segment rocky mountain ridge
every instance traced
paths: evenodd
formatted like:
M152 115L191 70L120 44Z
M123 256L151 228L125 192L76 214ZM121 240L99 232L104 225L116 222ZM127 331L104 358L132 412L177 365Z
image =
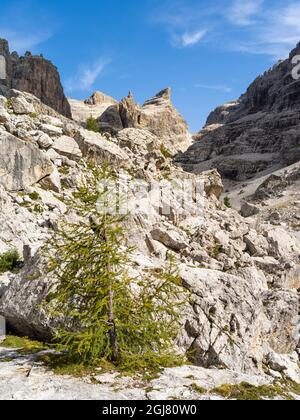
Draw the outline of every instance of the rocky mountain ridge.
M5 80L0 80L2 84L10 89L14 89L31 93L41 100L44 103L66 117L71 117L71 110L62 86L57 68L48 60L41 56L35 56L28 52L24 56L20 57L16 52L10 53L8 43L5 39L0 39L0 54L5 58L6 70Z
M198 173L187 172L175 165L162 147L174 132L174 113L170 106L170 90L163 91L141 107L137 106L131 95L120 104L112 104L119 109L123 126L125 120L127 127L103 134L87 131L82 125L59 114L31 94L6 87L1 88L0 110L0 254L15 247L22 256L22 266L20 272L0 274L0 314L6 318L9 327L17 333L44 340L52 336L55 323L45 312L40 305L47 296L52 281L51 274L45 274L45 261L39 250L62 220L74 220L77 216L67 202L87 170L86 164L91 158L101 164L106 160L119 172L128 176L131 182L140 181L147 185L159 185L160 192L171 191L171 196L158 202L149 202L149 195L130 195L130 201L134 210L126 222L128 244L136 247L129 268L133 277L143 278L146 272L164 267L169 256L174 257L183 284L191 293L191 301L182 312L180 332L175 343L180 352L191 352L191 366L166 371L152 384L155 390L149 397L198 398L196 393L185 389L193 384L189 378L193 373L198 385L210 389L228 382L236 384L245 380L256 385L268 384L288 378L300 384L299 356L300 352L299 292L300 286L299 268L300 238L295 228L295 218L290 224L285 205L279 208L279 217L269 218L274 194L282 194L284 199L288 185L293 186L290 197L294 206L289 214L294 212L299 200L297 168L290 168L289 173L277 175L280 179L268 178L261 179L252 191L238 183L233 198L247 199L248 211L241 214L222 202L223 185L221 177L215 169ZM15 373L17 356L13 354L13 360L2 365L3 377L11 383L11 372ZM62 387L68 395L71 384L56 377L51 379L54 387ZM94 96L86 106L100 106L108 99L100 94ZM189 200L184 206L182 185L190 185ZM132 394L139 398L147 398L146 391ZM35 377L45 381L45 373L42 369ZM100 378L101 383L106 384L111 378ZM124 392L115 396L126 397L130 394ZM83 386L85 394L95 395ZM14 386L21 393L19 381ZM29 361L25 358L20 362L27 365ZM215 116L212 123L221 123ZM180 124L178 133L185 126ZM101 392L108 392L104 385ZM174 148L178 145L176 136Z
M243 96L238 100L219 107L211 113L204 128L195 138L194 144L182 155L178 156L178 162L186 169L195 173L212 168L217 168L224 177L232 180L243 181L265 171L271 172L294 163L300 160L299 137L300 122L299 117L299 103L300 81L293 78L292 71L294 67L291 59L300 53L300 43L286 60L280 62L253 82Z
M73 117L78 123L85 123L87 119L90 115L96 118L101 132L108 132L114 135L119 131L125 128L145 129L155 135L160 137L163 145L174 155L180 151L185 151L190 144L192 139L188 129L187 123L174 107L171 100L171 89L168 88L161 91L152 98L148 100L141 106L137 104L131 92L123 99L119 103L112 98L100 92L96 92L88 99L84 101L70 100Z

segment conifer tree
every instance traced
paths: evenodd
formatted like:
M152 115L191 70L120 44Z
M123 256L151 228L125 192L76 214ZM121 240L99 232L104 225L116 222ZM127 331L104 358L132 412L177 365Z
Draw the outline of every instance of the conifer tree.
M91 115L87 120L86 123L86 128L87 130L99 133L100 130L96 119Z
M56 332L56 339L67 348L70 359L77 362L94 365L102 358L126 369L154 367L171 364L180 359L173 350L173 341L178 332L180 306L185 303L184 290L174 265L171 261L164 270L158 270L154 273L150 272L141 279L131 279L126 270L130 262L130 255L133 250L127 246L124 227L125 216L118 213L118 204L115 209L111 209L111 187L116 181L114 172L105 164L101 169L97 167L90 167L85 179L71 201L81 221L64 223L55 234L49 243L50 269L57 281L48 298L52 314L63 318L63 327Z

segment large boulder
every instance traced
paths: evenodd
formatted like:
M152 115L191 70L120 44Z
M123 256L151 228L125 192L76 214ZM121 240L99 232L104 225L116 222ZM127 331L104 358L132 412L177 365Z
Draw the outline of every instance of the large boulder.
M53 170L53 165L46 155L33 144L22 141L7 132L0 131L0 184L10 191L16 191L21 190L36 183L45 177L51 174Z
M104 161L116 164L126 164L129 160L128 156L122 149L112 142L108 140L100 134L90 131L84 129L80 129L76 134L75 139L82 153L83 157L90 158L94 158L100 163Z
M258 368L262 370L264 358L270 351L274 350L281 353L290 353L296 350L299 330L297 323L298 317L297 292L267 292L267 283L256 281L254 277L244 278L231 275L217 271L191 267L186 265L180 265L180 275L184 284L191 292L193 303L193 312L187 317L185 329L187 334L181 336L182 342L189 351L193 360L197 365L208 368L213 367L234 369L240 371L254 371Z

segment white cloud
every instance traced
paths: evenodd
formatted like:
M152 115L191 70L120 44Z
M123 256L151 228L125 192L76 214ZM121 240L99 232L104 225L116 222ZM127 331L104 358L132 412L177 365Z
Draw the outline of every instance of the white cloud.
M233 89L231 87L224 85L212 85L200 84L196 84L193 86L197 89L206 89L211 90L218 91L226 93L228 93L232 92Z
M232 24L240 26L247 26L253 24L255 19L261 10L263 4L263 0L235 0L231 7L229 9L227 14L227 18L229 19Z
M202 29L204 30L200 30L193 32L185 32L181 37L181 46L184 47L189 47L198 44L203 38L206 35L207 31L206 29Z
M275 59L286 58L289 52L300 40L300 2L296 0L280 0L276 1L256 0L216 0L213 4L206 7L194 5L190 7L180 0L171 0L166 8L157 9L152 22L162 25L171 37L171 46L178 48L185 48L196 44L203 40L203 44L217 48L222 48L226 50L241 52L251 54L262 54Z
M22 32L14 31L3 28L0 27L0 37L4 38L8 40L11 51L16 51L21 54L28 50L30 50L51 38L53 34L49 32L36 32L33 34L28 33L27 31Z
M291 49L295 47L300 40L300 3L291 3L283 7L280 7L269 9L268 13L262 13L261 16L262 23L253 26L248 35L247 39L232 43L233 50L256 54L270 55L275 59L281 59L287 57Z
M103 73L108 65L110 64L111 60L107 58L101 57L92 64L90 65L82 65L78 71L75 77L69 79L66 83L66 89L71 92L72 91L90 91L93 87L94 84L97 80Z

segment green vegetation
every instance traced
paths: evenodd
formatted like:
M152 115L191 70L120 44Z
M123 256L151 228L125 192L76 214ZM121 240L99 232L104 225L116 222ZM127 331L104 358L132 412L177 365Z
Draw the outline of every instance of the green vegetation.
M35 204L33 210L35 212L40 214L43 213L44 209L43 208L40 204Z
M36 201L40 199L40 196L38 192L35 191L29 194L28 195L28 196L31 200Z
M66 166L63 166L58 169L58 170L60 174L64 175L68 175L70 172L70 167Z
M82 185L74 195L73 207L87 222L67 223L56 232L47 247L47 254L50 255L49 270L57 279L57 283L48 297L48 308L53 317L63 313L68 325L56 331L56 341L65 347L67 351L69 365L97 366L102 363L112 363L117 369L129 371L158 369L178 365L184 360L173 351L173 340L178 333L180 308L186 302L184 289L172 260L166 268L155 275L144 276L143 280L129 278L126 268L129 263L132 250L126 243L124 227L125 216L118 213L119 204L112 210L112 191L107 185L115 186L115 173L105 164L101 169L91 166Z
M300 385L297 384L291 381L283 381L272 385L263 385L257 387L248 383L244 382L237 385L233 385L225 384L212 390L211 393L218 394L224 398L238 400L273 400L279 397L286 400L294 400L290 393L292 393L300 395Z
M15 271L18 267L20 257L17 249L13 249L8 251L1 255L0 256L0 274L3 273L10 271Z
M163 156L167 159L172 157L172 154L168 148L163 144L161 144L160 149L161 152Z
M195 383L194 383L190 386L191 390L192 390L197 393L201 395L207 393L207 390L204 388L199 386Z
M38 115L36 112L31 113L29 114L30 118L35 119L39 116Z
M1 344L2 347L14 349L18 349L19 353L24 354L30 354L37 353L46 349L50 347L44 344L37 341L33 341L26 337L19 337L11 335L10 335L6 337L6 338Z
M97 121L94 117L90 116L87 120L86 123L86 128L87 130L92 131L98 133L100 131L99 128Z
M232 206L230 198L227 196L224 198L224 205L228 208L232 208Z
M217 258L223 251L223 246L221 244L217 244L209 250L209 255L213 258Z

